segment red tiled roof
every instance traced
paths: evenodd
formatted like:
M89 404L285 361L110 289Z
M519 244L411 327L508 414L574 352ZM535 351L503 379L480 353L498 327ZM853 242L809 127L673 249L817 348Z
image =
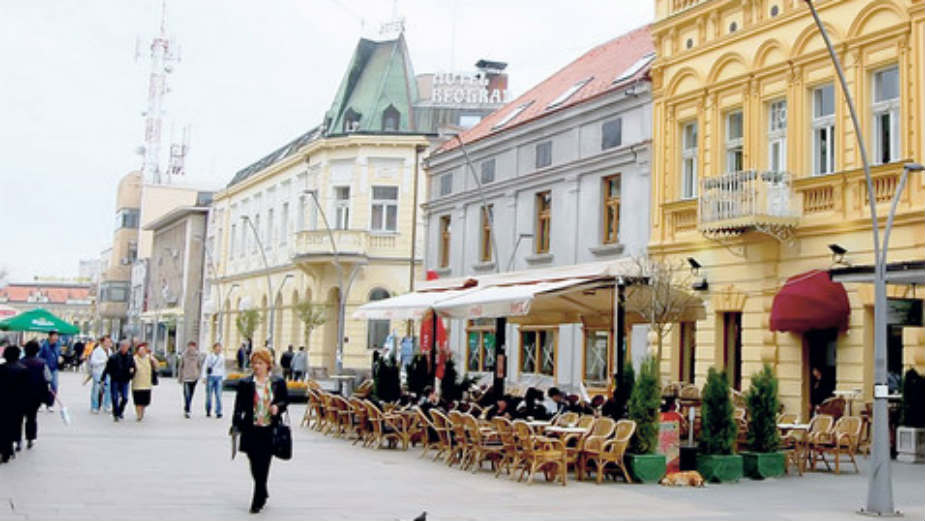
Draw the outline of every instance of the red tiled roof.
M645 56L655 51L649 26L644 26L595 47L522 95L484 118L475 126L459 135L462 141L468 143L490 136L590 99L617 88L622 88L629 82L647 75L650 67L644 67L635 74L615 84L614 80ZM563 103L553 108L548 108L549 104L577 83L592 77L590 81ZM493 128L513 110L528 102L533 103L501 128ZM437 153L451 150L459 146L456 139L448 141L441 146Z
M12 284L0 289L0 297L6 297L11 302L27 302L30 295L39 291L48 298L50 303L64 304L69 300L84 300L90 298L90 289L87 287L54 286L43 285L14 285Z

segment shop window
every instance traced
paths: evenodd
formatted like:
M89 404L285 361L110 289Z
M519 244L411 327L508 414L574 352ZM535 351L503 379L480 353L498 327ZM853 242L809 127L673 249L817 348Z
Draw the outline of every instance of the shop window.
M621 186L621 179L620 175L604 177L602 190L604 195L603 206L603 244L613 244L618 243L619 235L620 206Z
M493 370L495 365L496 343L495 321L492 319L477 319L469 321L467 328L467 370L481 372Z
M556 339L556 333L554 329L535 329L520 332L521 348L520 369L522 373L533 373L554 376L557 358Z
M586 384L597 387L606 386L609 382L610 376L613 372L612 363L612 353L611 330L586 330L584 337L583 372L583 379Z

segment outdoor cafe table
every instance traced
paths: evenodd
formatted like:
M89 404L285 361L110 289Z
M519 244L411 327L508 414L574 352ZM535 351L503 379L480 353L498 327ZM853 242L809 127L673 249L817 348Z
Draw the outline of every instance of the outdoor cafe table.
M809 423L802 424L800 423L779 423L777 426L781 433L785 434L790 431L798 431L804 433L796 442L795 450L797 451L798 461L798 465L801 476L802 475L805 463L805 459L809 457L809 452L807 449L807 442L806 435L811 427Z
M548 434L556 435L577 434L583 434L589 431L587 428L577 427L546 426L544 431Z
M525 422L532 428L539 428L541 429L550 426L553 422L542 420L533 420Z

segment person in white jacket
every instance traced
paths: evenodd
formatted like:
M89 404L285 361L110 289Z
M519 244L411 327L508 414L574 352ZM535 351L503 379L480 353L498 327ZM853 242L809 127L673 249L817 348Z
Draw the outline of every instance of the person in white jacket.
M112 341L109 335L104 335L89 356L88 367L89 375L92 381L91 398L91 412L99 415L101 403L101 394L102 396L102 405L106 412L111 411L111 402L109 384L109 377L102 378L103 372L109 357L112 351Z
M216 418L222 418L222 387L225 374L225 361L222 351L222 347L220 343L216 342L212 347L211 351L207 356L203 364L202 373L202 377L206 384L206 400L205 404L207 417L211 417L212 403L212 397L214 393Z

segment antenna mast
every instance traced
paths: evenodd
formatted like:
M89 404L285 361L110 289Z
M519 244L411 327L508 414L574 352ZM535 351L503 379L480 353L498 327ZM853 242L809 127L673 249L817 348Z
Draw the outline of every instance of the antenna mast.
M167 75L173 71L172 64L179 62L180 58L176 43L167 34L167 23L166 0L162 0L162 13L159 34L151 40L149 57L151 66L149 78L147 108L144 113L145 119L145 133L143 151L142 173L144 181L158 184L162 182L159 162L162 137L163 118L164 112L163 105L164 97L167 91ZM136 47L136 61L141 58L140 39ZM184 142L183 150L185 154L186 143Z

